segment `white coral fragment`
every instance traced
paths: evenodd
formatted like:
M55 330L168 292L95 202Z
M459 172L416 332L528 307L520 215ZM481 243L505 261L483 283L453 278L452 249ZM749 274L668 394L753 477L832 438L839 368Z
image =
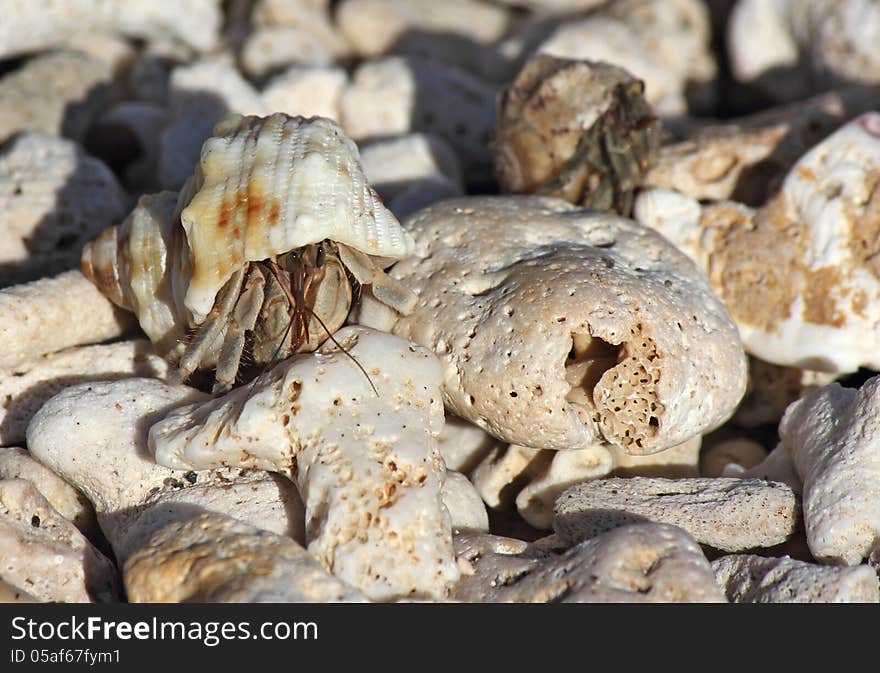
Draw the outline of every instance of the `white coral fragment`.
M834 383L816 390L789 406L780 424L781 443L788 451L803 482L803 507L808 546L816 559L828 563L857 565L869 554L880 536L880 427L876 421L880 410L880 377L875 376L857 390Z
M335 338L349 354L328 343L314 354L288 360L248 386L211 401L177 409L150 429L150 446L160 464L181 469L201 469L218 466L260 466L295 478L306 506L306 536L309 550L326 568L376 601L405 597L439 598L459 575L453 557L449 515L440 498L445 469L436 441L443 423L440 367L430 352L403 339L364 328L352 327L338 331Z

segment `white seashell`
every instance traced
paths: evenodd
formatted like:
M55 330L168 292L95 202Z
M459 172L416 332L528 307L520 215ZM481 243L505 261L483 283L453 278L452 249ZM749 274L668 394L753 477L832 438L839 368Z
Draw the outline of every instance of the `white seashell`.
M360 165L357 147L331 120L318 117L308 119L278 114L265 118L240 117L224 120L203 147L200 165L182 193L192 190L195 194L180 214L192 254L193 273L183 302L199 323L213 306L217 292L244 262L261 260L327 239L339 242L373 256L399 258L411 255L415 243L368 185Z

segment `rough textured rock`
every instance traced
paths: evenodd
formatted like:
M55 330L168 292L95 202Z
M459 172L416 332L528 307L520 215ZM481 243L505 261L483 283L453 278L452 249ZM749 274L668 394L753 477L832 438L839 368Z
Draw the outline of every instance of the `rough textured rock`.
M730 601L736 603L880 603L880 590L877 574L869 566L845 567L831 567L797 561L788 557L772 558L753 555L728 555L715 560L712 565L718 584L722 587Z
M120 336L134 325L133 317L118 309L79 271L70 271L54 277L49 277L28 283L0 289L0 339L4 345L0 358L0 368L9 370L48 353L52 353L77 345L93 343Z
M25 282L47 275L77 267L82 246L104 229L123 217L130 204L127 196L110 170L100 161L85 154L75 142L43 134L28 132L15 137L0 155L0 285Z
M164 378L168 372L168 366L165 361L152 353L152 348L147 340L139 339L108 344L72 348L25 362L9 370L0 370L0 445L10 445L24 441L28 423L33 416L48 399L66 387L81 382L137 377L149 377Z
M114 565L91 544L74 525L58 513L31 483L22 479L2 479L0 483L0 579L45 602L105 602L119 600L119 584Z
M727 478L700 478L673 480L654 478L634 477L593 480L571 487L558 498L555 505L554 528L559 535L571 541L588 539L619 526L642 521L651 521L679 526L701 543L726 551L739 551L781 544L797 531L800 511L796 496L789 487L781 483Z
M578 210L559 199L508 196L452 199L419 211L403 224L415 237L421 256L400 261L388 272L418 293L419 301L411 316L396 318L365 293L359 316L360 322L402 335L432 349L444 364L444 395L447 408L507 442L538 448L569 449L587 448L602 439L635 454L652 453L674 446L720 424L731 415L745 388L746 362L730 319L697 270L678 250L649 230L621 217Z
M111 100L112 67L108 63L81 53L64 51L37 56L26 62L22 67L7 74L0 78L0 143L18 132L29 131L69 137L81 142L84 138L87 127Z
M295 488L288 480L260 471L221 470L204 472L169 469L156 464L147 447L147 432L151 425L179 405L207 398L205 394L185 386L173 386L154 379L133 378L72 386L50 399L34 417L28 427L27 445L34 456L85 494L95 507L99 523L120 562L146 543L151 534L172 522L180 523L207 512L227 514L255 527L302 540L304 523L303 507Z
M220 466L271 469L296 480L306 508L306 534L309 550L329 571L363 591L370 599L441 598L458 574L453 557L449 515L440 496L446 470L435 441L444 421L439 364L430 352L401 338L354 325L336 332L335 339L347 352L328 342L316 352L285 360L251 386L239 388L221 398L176 409L150 429L149 446L160 464L179 469L201 469Z
M187 3L186 11L181 11L180 4L171 0L154 0L150 2L117 2L113 0L70 0L60 3L49 0L31 0L23 3L18 0L1 0L0 14L4 19L0 28L0 58L62 45L69 37L86 32L119 32L132 37L172 39L197 50L207 50L216 46L222 17L219 0L192 0Z
M867 381L858 391L834 383L816 390L789 406L779 426L781 443L788 451L803 482L803 509L808 544L814 556L821 562L850 565L857 565L869 554L880 536L880 429L876 421L880 408L880 377L876 376Z
M60 516L71 522L87 536L96 530L97 524L93 507L84 495L55 473L34 459L26 449L18 447L0 447L0 479L21 479L30 482L48 502Z
M363 602L367 600L358 591L331 575L302 547L290 538L252 527L230 517L214 514L206 514L183 523L173 522L155 532L143 547L127 560L124 570L125 586L129 602L191 602L208 603L231 602Z
M662 524L642 524L623 527L577 545L559 555L552 554L520 541L488 535L468 534L456 537L456 554L463 569L462 578L452 593L452 599L464 602L527 602L531 603L646 602L726 602L723 594L715 582L711 567L697 544L680 528Z

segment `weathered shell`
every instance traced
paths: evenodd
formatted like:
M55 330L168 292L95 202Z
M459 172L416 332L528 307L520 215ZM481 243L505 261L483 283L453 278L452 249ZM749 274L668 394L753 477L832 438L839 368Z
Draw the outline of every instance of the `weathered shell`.
M175 256L175 245L172 241L175 209L178 198L177 192L165 192L141 197L136 207L120 225L109 228L84 248L81 265L84 274L114 303L136 314L141 327L153 343L158 353L164 357L182 341L190 325L183 303L172 293L170 269L179 266L170 261Z
M499 96L498 125L494 146L494 165L502 191L510 193L532 193L560 197L570 202L601 210L613 210L628 216L632 206L633 194L656 155L659 144L659 121L643 95L643 84L621 68L607 63L571 60L545 55L539 55L528 61L511 85Z
M204 143L200 165L180 194L188 202L179 215L191 252L192 270L183 303L199 323L213 307L217 292L243 263L266 259L328 238L373 256L399 258L412 254L414 243L367 182L360 165L357 147L331 120L319 117L306 119L277 113L267 117L233 117L216 126L215 136Z

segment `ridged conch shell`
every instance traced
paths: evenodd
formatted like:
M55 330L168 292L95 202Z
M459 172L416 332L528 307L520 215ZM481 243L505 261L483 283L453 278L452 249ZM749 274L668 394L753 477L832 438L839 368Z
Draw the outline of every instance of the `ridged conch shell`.
M115 303L136 313L142 327L162 355L178 362L179 378L184 379L196 369L217 366L215 389L226 389L234 382L241 355L248 339L255 364L307 350L313 350L345 322L352 300L352 284L370 284L376 297L405 314L411 310L416 297L383 273L382 269L413 252L415 243L365 180L356 146L330 119L287 116L279 113L265 118L236 116L222 121L204 144L199 165L178 196L168 192L143 197L125 222L106 231L83 250L82 271Z

